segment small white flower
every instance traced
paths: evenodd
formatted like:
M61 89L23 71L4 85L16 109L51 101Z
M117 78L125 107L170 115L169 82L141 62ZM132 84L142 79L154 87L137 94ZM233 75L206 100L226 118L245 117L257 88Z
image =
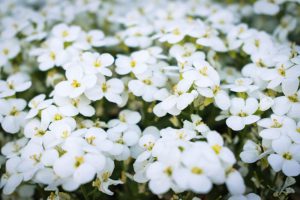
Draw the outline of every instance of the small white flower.
M103 98L104 97L109 101L117 104L121 104L122 102L122 97L120 96L124 89L124 85L122 81L120 79L114 78L110 79L106 81L104 76L99 74L97 82L94 86L89 89L85 91L85 96L86 94L87 98L93 101L99 100Z
M259 160L259 156L261 153L261 149L260 145L259 145L254 142L250 140L247 140L243 147L243 151L240 154L240 158L241 158L243 162L248 163L253 163Z
M231 169L229 173L227 175L226 180L226 184L228 191L229 189L230 194L235 195L240 195L245 193L246 187L243 179L241 175L237 170Z
M272 143L272 147L275 152L276 153L272 154L268 157L268 161L275 172L281 171L282 170L285 175L288 176L298 176L300 173L300 163L299 165L300 160L299 153L300 149L300 145L296 144L292 144L291 140L287 137L286 136L282 136L281 138L277 140Z
M74 46L79 48L85 50L91 49L91 47L99 47L104 45L105 43L104 39L104 35L102 31L98 30L90 30L89 32L85 33L86 32L81 32L78 39L76 41L74 45Z
M146 71L148 67L147 63L146 63L149 58L149 54L147 51L143 50L140 51L132 53L130 57L122 55L118 55L117 59L116 60L116 72L121 75L124 75L129 73L132 72L135 74L140 74Z
M255 85L253 85L253 80L250 78L240 78L235 80L234 84L226 85L225 88L229 88L231 91L238 92L250 92L250 93L259 88Z
M26 117L26 112L23 111L26 106L26 101L22 99L10 99L6 100L0 99L0 114L4 116L3 120L1 122L2 127L6 132L14 134L15 133L19 132L24 123L25 115Z
M12 75L11 75L5 80L7 81L0 80L0 98L12 96L16 94L16 92L21 92L27 90L31 85L30 77L27 74L23 73L17 73Z
M71 42L75 41L78 37L81 30L80 27L76 26L70 26L70 27L65 24L59 24L55 26L54 26L52 30L52 32L53 36L54 36L65 42Z
M298 90L299 84L299 80L297 79L290 79L287 81L283 82L282 87L282 89L284 96L276 97L274 100L274 104L272 107L273 112L278 115L282 115L286 114L291 117L296 118L300 118L300 90Z
M224 162L233 165L236 161L236 160L233 153L231 152L229 148L223 146L224 144L223 138L222 138L220 134L215 131L210 131L209 133L208 131L206 138L208 143L214 151L219 158Z
M39 69L43 71L49 70L55 66L60 66L64 64L68 58L68 55L64 48L63 42L61 40L55 39L54 38L47 41L46 40L47 45L45 49L42 49L36 52L32 52L32 54L38 54Z
M85 75L81 67L73 67L75 68L71 68L66 71L66 76L67 80L66 81L62 81L55 86L55 94L59 95L60 96L74 98L79 96L85 92L88 89L92 87L96 84L96 80L97 80L96 76L92 74L90 75Z
M256 2L255 1L254 8L254 12L260 14L270 15L274 15L278 13L280 9L280 8L277 2L281 2L279 1L270 1L264 0L260 0Z
M99 73L105 76L111 76L112 74L112 73L107 67L112 65L114 61L114 59L110 54L106 53L99 55L101 54L95 53L86 52L84 53L83 53L82 57L84 64L84 69L87 74L92 74Z
M94 154L90 153L84 154L78 152L76 153L71 153L71 152L65 154L57 160L55 162L53 166L54 172L59 176L63 178L72 177L73 181L78 184L83 184L89 182L94 179L95 176L97 172L100 172L103 168L104 170L106 160L104 156L98 153L99 154ZM75 190L78 188L76 187L71 189L69 190Z
M27 144L28 140L28 139L24 137L19 139L18 140L9 142L4 145L1 149L1 153L7 157L8 158L14 157L20 154L21 149Z
M30 108L31 108L28 113L26 117L26 119L29 119L34 117L42 110L48 107L52 104L53 100L51 99L45 100L46 96L45 94L40 94L29 101L28 106Z
M80 96L75 98L64 97L56 96L55 95L54 100L55 104L57 105L62 113L63 114L67 116L75 116L79 114L79 113L83 115L84 116L89 117L95 114L95 108L90 105L91 103L92 102L83 95Z
M19 157L14 157L7 160L6 165L6 174L3 174L1 178L0 187L1 188L3 188L3 193L7 195L8 195L14 192L15 189L20 185L23 180L23 176L22 174L18 172L18 166L19 166L21 162L21 158Z
M246 101L244 99L240 98L233 98L231 101L231 105L230 110L231 116L226 121L227 126L236 131L238 131L244 129L245 125L248 125L254 123L260 119L260 117L253 114L257 111L258 107L258 101L254 98L247 98Z
M258 125L264 128L259 134L262 138L269 140L279 139L277 138L281 137L279 136L286 135L288 131L292 130L295 126L295 122L291 119L289 117L283 116L278 116L274 114L269 118L265 118L257 122Z
M5 40L0 42L0 67L6 64L7 64L7 62L17 56L21 49L20 46L19 42L15 39L7 39Z

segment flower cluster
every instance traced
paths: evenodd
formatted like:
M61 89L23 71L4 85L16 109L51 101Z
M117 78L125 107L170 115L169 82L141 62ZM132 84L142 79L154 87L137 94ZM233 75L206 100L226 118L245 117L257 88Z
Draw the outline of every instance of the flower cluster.
M0 15L0 130L1 157L0 162L2 176L0 184L4 199L13 196L21 200L40 195L36 192L42 188L49 199L60 199L63 193L72 199L94 199L104 194L130 199L127 195L129 185L139 184L132 193L134 197L140 198L149 192L167 199L197 199L201 197L215 199L222 198L234 200L248 199L253 200L276 198L283 199L295 192L291 187L300 173L300 66L299 27L299 0L257 0L250 3L226 3L208 0L170 1L165 0L151 1L52 0L38 1L11 0L1 2ZM111 190L110 185L119 185L115 193Z

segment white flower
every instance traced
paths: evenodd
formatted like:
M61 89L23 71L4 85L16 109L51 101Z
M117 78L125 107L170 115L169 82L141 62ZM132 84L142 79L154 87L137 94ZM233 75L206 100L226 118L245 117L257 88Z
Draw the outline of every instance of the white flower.
M268 157L268 161L275 172L281 171L282 170L285 175L288 176L298 176L300 173L300 156L299 158L300 145L296 144L292 144L291 140L287 137L286 136L282 136L281 138L277 140L272 143L272 147L275 152L276 153L272 154Z
M112 74L112 73L107 67L112 65L114 61L114 59L110 54L106 53L99 55L101 54L95 53L86 52L84 53L83 53L82 57L84 64L84 69L87 74L92 74L99 73L105 76L111 76Z
M64 97L56 96L55 95L54 100L55 104L57 105L62 113L63 114L67 116L75 116L79 114L79 113L83 115L84 116L89 117L95 114L95 108L90 105L91 103L92 102L83 95L80 96L75 98Z
M130 125L135 125L140 122L141 118L141 115L137 112L129 110L122 110L119 114L119 119L113 119L108 122L108 126L111 130L112 128L116 131L114 132L120 132L127 129Z
M122 97L120 96L124 89L124 85L122 81L116 78L113 78L106 81L104 76L103 75L99 75L98 77L97 75L97 82L94 86L89 89L85 91L85 96L86 94L87 98L93 101L99 100L103 98L104 97L109 101L117 104L121 104L122 102Z
M218 36L218 32L215 30L209 27L203 27L203 30L201 30L200 35L197 37L200 39L197 39L196 43L204 46L209 47L216 51L226 51L226 47L224 43Z
M15 39L5 39L5 40L0 42L0 67L6 64L7 64L7 62L17 56L21 49L20 46L19 42Z
M274 100L274 104L272 107L273 112L278 115L282 115L286 114L291 117L296 118L300 118L300 90L298 90L299 84L299 80L297 79L290 79L287 81L283 82L282 86L282 90L284 94L284 96L276 97Z
M32 54L38 54L39 69L43 71L49 70L55 66L60 66L64 64L68 58L68 55L64 48L63 42L61 40L55 39L54 38L47 41L46 40L47 45L45 49L42 49L37 52L32 52Z
M94 154L90 153L84 154L77 152L68 152L61 157L57 160L55 162L53 166L54 172L59 176L63 178L72 177L73 181L78 184L83 184L91 181L95 177L96 173L101 171L105 166L105 164L106 160L104 156L98 153L99 154ZM78 188L73 188L69 190L75 190Z
M180 22L178 23L174 23L170 24L165 28L164 33L162 33L159 39L160 42L167 42L171 44L174 44L179 42L189 33L189 29L191 29L184 23L180 23Z
M238 92L252 92L257 89L259 88L255 85L251 85L253 84L253 80L250 78L240 78L235 80L234 84L226 85L225 87L230 89L231 91Z
M24 128L24 133L25 137L30 138L42 138L46 133L48 127L47 124L44 124L38 119L35 118L26 123L26 124Z
M243 147L243 151L240 153L240 157L243 162L248 163L253 163L260 159L259 155L261 154L261 146L250 140L247 140Z
M208 143L214 151L219 158L224 162L233 165L236 161L234 155L230 150L229 148L223 146L224 144L224 143L223 139L220 134L215 131L210 131L209 133L208 131L206 138Z
M26 101L22 99L10 99L6 100L0 99L0 114L5 116L1 122L2 127L6 132L14 134L15 133L19 132L24 122L24 121L26 114L27 113L22 110L26 107Z
M281 137L279 136L286 135L288 131L292 130L295 126L295 122L291 119L289 117L283 116L278 116L274 114L269 118L265 118L257 122L258 125L264 128L259 134L262 138L269 140L279 139L277 138Z
M7 157L8 158L14 157L20 154L21 149L27 144L28 140L28 139L24 137L17 140L6 143L1 149L1 153Z
M156 139L157 141L160 137L159 130L155 127L153 126L149 126L151 127L147 127L143 132L143 136L139 139L139 146L145 151L142 153L137 157L136 162L142 162L148 159L151 155L152 150L154 145L155 145Z
M161 117L162 116L166 115L167 112L173 115L177 115L180 114L180 111L185 109L188 105L192 103L196 96L194 92L189 92L189 90L193 82L188 79L184 79L177 83L179 84L173 86L173 88L174 94L172 94L167 97L160 103L155 106L153 111L156 115Z
M150 179L149 186L150 189L153 193L158 194L162 194L166 192L171 188L173 183L172 182L173 166L168 165L164 163L158 161L153 163L148 167L146 174L149 179Z
M271 38L267 33L263 32L253 31L251 34L251 36L247 37L242 48L246 53L250 55L254 54L258 52L268 52L274 49L274 45ZM258 53L257 55L259 55Z
M65 24L59 24L55 26L54 26L52 30L52 34L57 38L65 42L71 42L75 41L78 37L81 30L80 27L76 26L71 26L69 27Z
M185 43L183 46L179 45L175 45L171 47L170 51L170 55L178 60L177 61L177 62L185 67L189 65L191 66L195 60L203 60L205 59L205 55L203 52L197 51L196 46L192 43Z
M260 119L260 117L253 114L257 111L258 107L258 101L254 98L247 98L246 101L244 99L240 98L233 98L231 101L230 112L232 116L229 117L226 121L227 126L236 131L238 131L244 129L245 125L248 125L254 123Z
M166 140L179 140L188 141L196 137L196 132L192 130L185 128L180 129L176 129L168 127L169 128L162 129L160 132L161 136Z
M81 32L78 39L76 41L74 45L75 46L81 49L86 50L90 49L92 47L96 47L103 46L105 43L104 39L104 35L102 31L98 30L90 30L89 32L85 33L86 32Z
M130 80L128 84L128 87L131 92L136 96L141 96L146 102L150 102L154 100L155 99L155 95L158 91L158 88L162 87L165 85L166 81L166 77L160 72L152 71L148 70L143 73L135 76L139 79L135 80Z
M202 118L198 115L192 114L191 117L192 122L191 124L188 120L184 121L184 127L192 125L193 129L201 133L202 134L206 134L206 132L210 130L208 126L203 122Z
M119 180L112 180L110 177L113 171L114 167L114 163L111 159L107 158L106 161L106 165L104 169L100 172L98 174L97 178L92 184L93 186L98 188L99 190L100 191L104 193L109 195L113 195L114 193L110 191L108 187L111 185L115 185L122 184L123 182Z
M224 182L225 177L225 173L217 159L212 150L210 150L208 145L204 143L198 142L200 143L195 143L191 149L185 150L182 156L182 161L185 168L174 168L174 178L177 184L181 187L185 189L190 189L197 193L207 193L211 190L213 182Z
M263 75L260 77L264 80L269 81L267 88L275 88L284 82L289 82L291 78L292 79L297 79L300 75L300 65L293 65L293 63L285 58L284 60L279 62L274 69L264 69L266 70L261 72L263 72ZM286 83L284 84L288 84L290 83Z
M267 109L271 108L274 103L274 100L270 97L263 95L260 96L259 105L259 110L264 111L269 110Z
M199 87L207 87L212 86L216 84L219 84L220 80L219 76L216 70L207 62L203 60L199 61L195 61L193 64L194 68L183 73L183 77L187 79L190 79L195 81L195 85Z
M277 1L279 0L274 1L260 0L258 1L256 1L254 5L254 12L260 14L270 15L274 15L278 13L280 9L280 8L277 2L279 2L283 0Z
M18 172L18 166L19 166L21 162L21 158L19 157L14 157L7 160L6 165L6 174L3 174L1 178L0 187L1 188L3 188L3 193L7 195L8 195L14 192L15 189L20 185L23 180L23 176L22 174Z
M147 63L146 63L149 58L149 54L147 51L143 50L140 51L132 53L130 57L122 55L118 55L118 56L115 63L116 65L116 72L121 75L124 75L129 73L132 72L135 74L140 74L146 71L148 67Z
M29 119L34 117L42 110L48 107L52 104L53 100L51 99L45 100L46 96L45 94L40 94L29 101L28 106L30 108L31 108L28 113L26 117L26 119Z
M298 121L298 123L291 124L291 128L290 126L288 132L287 130L288 134L288 135L295 143L300 144L300 121Z
M23 73L17 73L12 75L11 75L5 80L7 81L0 80L0 98L12 96L16 94L16 92L21 92L27 90L31 85L30 77L27 74Z
M70 123L75 123L75 120L72 118L68 117L63 114L62 114L61 110L57 107L53 105L52 105L48 107L41 112L41 122L44 124L49 125L50 123L57 122L63 120L63 121L65 120L69 122Z
M230 194L235 195L240 195L244 193L246 189L246 187L243 179L241 175L237 170L233 169L231 169L227 175L226 180L226 184L228 191L229 189Z
M71 68L66 71L66 76L67 80L66 81L62 81L55 86L55 94L60 96L74 98L79 96L85 92L88 89L92 87L96 84L97 79L95 75L85 75L81 67L73 67L75 68Z
M138 26L128 27L122 34L124 38L124 43L130 47L139 47L144 48L150 46L151 42L152 44L152 40L149 36L152 32L153 31L153 27L149 25L142 25Z
M113 142L108 139L108 134L102 129L93 127L88 129L84 136L85 139L90 146L89 148L92 149L94 148L103 152L108 152L108 153L112 150L113 146Z

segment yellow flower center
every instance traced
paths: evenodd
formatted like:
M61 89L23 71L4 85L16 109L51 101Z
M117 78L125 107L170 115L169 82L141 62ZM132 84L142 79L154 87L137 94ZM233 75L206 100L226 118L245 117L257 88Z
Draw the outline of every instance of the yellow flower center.
M72 87L77 88L81 86L81 85L77 80L73 80L71 84Z
M277 119L273 119L273 126L272 124L271 128L281 128L282 126L281 122L280 124Z
M17 107L13 107L11 111L10 110L10 115L12 116L16 116L20 113L19 112L16 108Z
M97 138L94 136L89 136L91 137L87 137L86 140L88 143L92 145L94 140Z
M202 169L198 167L193 167L191 170L192 173L195 174L199 175L203 173L203 169Z
M288 96L288 98L290 101L295 103L298 102L298 95L295 93L294 95Z
M175 29L171 32L175 35L180 35L181 33L179 29L177 28Z
M150 151L153 149L154 145L154 143L150 142L147 143L149 144L145 144L143 145L145 149L146 148L149 152Z
M99 66L100 68L102 64L100 59L96 59L96 61L94 63L94 67L98 68Z
M144 83L147 85L151 85L152 83L152 81L148 79L144 79L146 80L143 80L143 84Z
M91 37L93 36L87 36L86 39L87 42L90 43L91 43L93 38Z
M84 163L84 157L82 156L78 156L80 157L75 157L75 163L74 164L75 168L77 168L82 164Z
M2 51L4 55L8 55L9 53L9 49L5 48L2 50Z
M62 119L63 118L61 114L55 114L54 119L56 121L58 121Z
M219 154L222 148L223 147L217 144L216 144L212 146L212 149L216 152L214 153Z
M133 68L136 67L136 63L137 64L135 60L133 60L130 62L130 66Z
M102 91L105 92L107 91L108 87L106 83L103 83L102 86Z
M64 130L61 135L62 138L65 139L69 136L69 131L68 130Z
M248 114L242 111L238 114L238 116L243 117L249 116L248 115Z
M283 154L282 157L287 160L291 160L292 159L292 155L288 152L287 152Z
M168 175L166 176L171 176L173 172L172 168L170 166L164 169L166 170L162 171L166 174Z
M66 30L62 32L62 37L67 37L69 35L68 30L67 32Z
M282 67L284 66L282 66L277 69L279 70L277 70L280 75L284 77L286 76L286 72L284 68Z
M56 58L56 55L52 50L50 53L50 58L53 62Z
M46 132L45 131L41 129L35 128L36 134L35 132L35 136L43 136Z
M208 67L206 66L203 67L203 68L199 70L199 73L204 76L208 76L207 71L208 71Z

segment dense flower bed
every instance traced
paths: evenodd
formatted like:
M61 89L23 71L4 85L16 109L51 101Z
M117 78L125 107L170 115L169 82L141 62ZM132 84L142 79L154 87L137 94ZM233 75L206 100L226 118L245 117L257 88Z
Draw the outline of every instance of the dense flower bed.
M164 0L143 1L131 0L43 0L2 0L0 4L0 107L1 181L2 199L156 199L217 199L246 200L298 198L296 180L300 173L300 50L299 46L300 26L300 0L217 1L207 0L172 1Z

